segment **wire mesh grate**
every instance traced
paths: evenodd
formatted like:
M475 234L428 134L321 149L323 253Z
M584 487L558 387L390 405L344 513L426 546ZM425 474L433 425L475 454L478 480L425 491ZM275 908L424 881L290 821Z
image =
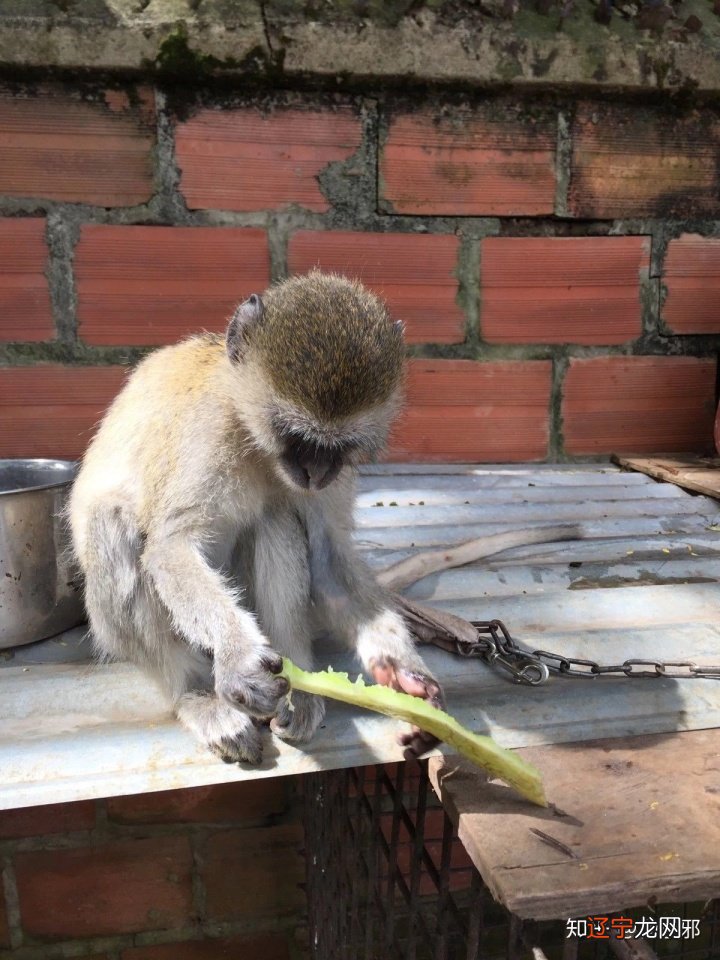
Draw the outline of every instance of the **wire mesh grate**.
M311 950L314 960L508 960L535 955L535 960L608 960L617 956L616 944L600 939L567 939L566 922L523 923L495 902L457 837L456 831L431 787L425 763L404 763L309 774L304 779L307 885ZM669 939L647 942L657 956L673 960L720 960L720 900L707 903L675 904L628 911L626 915L636 920L646 915L700 918L700 935L693 939Z

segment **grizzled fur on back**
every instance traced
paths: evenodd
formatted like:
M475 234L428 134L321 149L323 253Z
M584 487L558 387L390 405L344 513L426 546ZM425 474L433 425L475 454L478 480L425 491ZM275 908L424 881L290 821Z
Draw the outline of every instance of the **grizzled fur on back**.
M269 289L264 296L264 317L251 337L273 386L285 397L317 416L330 419L347 416L388 399L397 387L402 375L403 355L402 325L391 320L382 302L358 283L340 276L313 271L308 275L291 279Z

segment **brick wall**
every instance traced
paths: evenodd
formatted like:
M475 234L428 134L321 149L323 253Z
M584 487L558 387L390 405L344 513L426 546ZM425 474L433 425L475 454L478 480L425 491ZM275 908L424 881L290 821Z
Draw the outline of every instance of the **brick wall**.
M202 329L221 330L235 302L292 272L316 265L360 277L383 295L407 327L409 366L407 409L393 436L391 456L400 459L493 461L573 459L622 452L705 451L711 447L720 329L720 188L717 169L720 123L713 109L553 98L539 93L527 101L495 96L399 99L369 90L355 98L278 92L249 104L227 91L196 96L116 83L111 87L28 84L0 89L0 456L79 456L130 366L148 350ZM104 960L203 960L238 956L291 960L303 953L300 832L290 795L293 784L263 782L0 813L0 960L41 960L75 956Z
M398 100L369 90L363 97L269 93L248 104L229 92L188 97L143 86L77 87L44 84L0 91L0 456L78 456L127 370L147 350L201 329L222 330L234 303L273 280L315 265L356 275L385 296L394 313L406 321L410 370L407 409L393 435L391 458L438 460L557 460L626 452L707 451L711 445L720 327L720 191L716 160L720 144L720 114L708 107L659 106L534 95L531 100L483 94Z
M296 782L281 778L275 779L0 812L0 957L15 960L51 960L73 956L104 960L231 960L241 957L263 960L294 960L304 955L304 865L300 849L302 832L295 798Z

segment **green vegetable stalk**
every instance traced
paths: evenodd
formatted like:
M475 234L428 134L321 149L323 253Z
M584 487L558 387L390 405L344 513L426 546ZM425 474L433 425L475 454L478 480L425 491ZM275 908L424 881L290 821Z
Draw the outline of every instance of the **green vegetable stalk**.
M284 658L282 674L289 682L292 689L335 699L407 721L434 735L495 777L500 778L533 803L543 806L547 804L539 772L515 753L500 746L489 737L476 734L464 727L447 713L432 706L422 699L381 685L367 685L360 676L352 683L346 673L337 673L330 671L306 672Z

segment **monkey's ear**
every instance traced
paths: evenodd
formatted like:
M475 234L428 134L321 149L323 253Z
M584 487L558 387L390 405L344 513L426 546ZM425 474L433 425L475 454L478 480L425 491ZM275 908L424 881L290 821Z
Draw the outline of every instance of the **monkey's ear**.
M238 306L229 323L226 336L226 346L228 355L231 361L237 361L242 359L251 332L262 320L264 313L264 307L261 297L253 293L249 298Z

